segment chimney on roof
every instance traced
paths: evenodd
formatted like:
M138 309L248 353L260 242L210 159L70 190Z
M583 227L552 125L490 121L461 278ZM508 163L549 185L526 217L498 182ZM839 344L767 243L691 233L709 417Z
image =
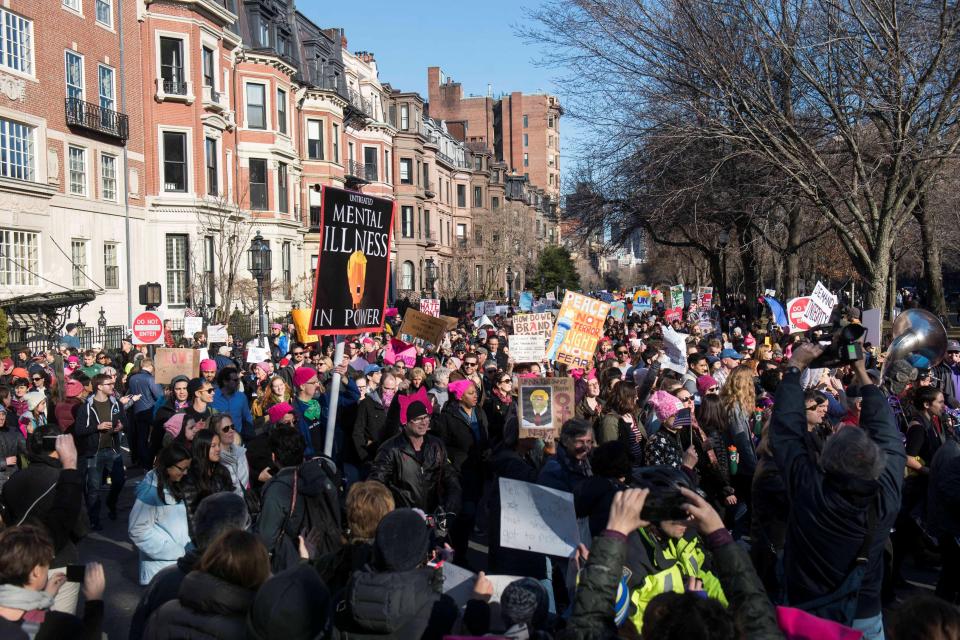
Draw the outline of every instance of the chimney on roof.
M343 49L347 49L348 43L347 36L346 38L345 34L341 36L341 45Z

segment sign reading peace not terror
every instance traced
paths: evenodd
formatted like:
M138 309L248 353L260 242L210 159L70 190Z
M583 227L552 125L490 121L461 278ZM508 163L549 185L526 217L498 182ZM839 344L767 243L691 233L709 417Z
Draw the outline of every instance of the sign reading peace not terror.
M389 271L389 258L394 205L394 201L330 187L323 187L320 223L321 232L320 251L317 262L313 302L310 320L310 333L315 335L334 334L350 334L383 330Z

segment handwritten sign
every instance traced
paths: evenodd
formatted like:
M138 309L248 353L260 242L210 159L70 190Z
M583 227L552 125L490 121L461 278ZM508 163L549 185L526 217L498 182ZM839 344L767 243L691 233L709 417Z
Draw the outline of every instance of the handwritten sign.
M552 301L556 300L556 296L555 293L551 291L552 292L547 292L545 295L545 299L548 300Z
M404 313L403 322L401 326L400 333L405 334L411 337L420 338L434 345L439 345L447 328L448 325L446 320L423 313L411 308Z
M576 368L590 368L597 343L603 332L604 323L609 312L610 304L568 290L564 298L556 324L554 328L546 358Z
M195 333L202 332L203 328L203 318L198 316L185 316L183 320L183 337L192 339Z
M662 368L672 370L682 374L686 373L687 369L686 334L679 333L669 325L665 325L662 330L663 336L663 347L665 354L665 360L662 360Z
M513 333L517 335L539 335L545 337L550 333L554 323L554 317L552 313L546 312L541 313L525 314L517 315L513 317Z
M217 343L224 344L228 342L228 330L226 325L209 325L207 328L207 336L209 345Z
M383 355L384 361L387 365L392 365L399 361L403 361L407 367L414 367L416 360L416 347L392 337L384 349Z
M832 311L837 302L837 296L831 293L823 283L819 281L810 297L810 302L807 306L803 319L806 324L812 327L828 323Z
M269 347L252 346L248 347L245 361L248 363L257 363L269 361L271 360L271 356Z
M420 299L419 308L420 312L435 317L440 317L440 299Z
M510 354L514 361L518 363L524 363L539 362L544 359L545 349L545 335L535 334L533 335L512 335L508 336Z
M199 362L198 351L191 349L165 348L157 348L154 356L155 376L156 382L160 384L170 384L173 378L179 375L183 375L193 379L199 375Z
M474 304L474 318L478 318L484 314L484 302L481 301Z
M500 544L504 547L536 552L554 556L571 557L580 541L572 494L533 484L500 477L501 521Z
M493 300L484 300L483 314L489 316L493 316L497 314L497 302Z
M569 377L537 377L535 378L520 378L518 394L518 415L521 438L536 437L552 440L558 436L563 423L575 416L575 403L574 380Z

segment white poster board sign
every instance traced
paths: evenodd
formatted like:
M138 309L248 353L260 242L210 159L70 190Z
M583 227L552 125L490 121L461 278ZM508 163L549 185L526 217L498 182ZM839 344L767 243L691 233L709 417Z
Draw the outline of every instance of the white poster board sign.
M545 351L545 337L542 335L508 335L510 355L516 363L523 363L540 362L544 359Z
M810 297L810 301L805 312L803 320L807 324L812 327L828 323L832 311L837 302L837 296L831 293L823 283L819 281Z
M203 318L198 316L185 316L183 320L183 325L184 337L192 339L195 333L203 331Z
M668 325L664 325L662 330L663 336L663 347L665 354L665 358L662 362L662 368L670 369L683 375L687 370L687 361L686 342L687 334L683 334L678 332Z
M864 342L868 342L878 348L881 344L881 339L882 311L879 309L870 309L862 311L862 325L868 330L864 338Z
M542 486L500 477L501 520L500 543L504 547L537 552L567 558L574 553L580 540L573 499L573 494Z
M220 343L224 344L228 342L228 330L226 325L209 325L207 329L207 336L208 344Z

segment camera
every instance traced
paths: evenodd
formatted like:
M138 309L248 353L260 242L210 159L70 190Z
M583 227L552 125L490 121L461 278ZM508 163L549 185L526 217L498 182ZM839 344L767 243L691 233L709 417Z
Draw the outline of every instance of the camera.
M846 322L843 318L847 311L846 305L839 305L832 311L829 324L819 325L811 328L804 333L810 341L823 347L823 353L810 363L810 368L829 368L843 366L865 358L860 340L866 334L866 328L858 324Z
M662 465L642 468L634 474L634 486L650 490L640 515L641 519L654 523L672 520L682 521L688 519L689 515L683 507L687 500L680 491L682 487L696 492L703 496L703 492L692 485L688 477L681 471L669 466Z

